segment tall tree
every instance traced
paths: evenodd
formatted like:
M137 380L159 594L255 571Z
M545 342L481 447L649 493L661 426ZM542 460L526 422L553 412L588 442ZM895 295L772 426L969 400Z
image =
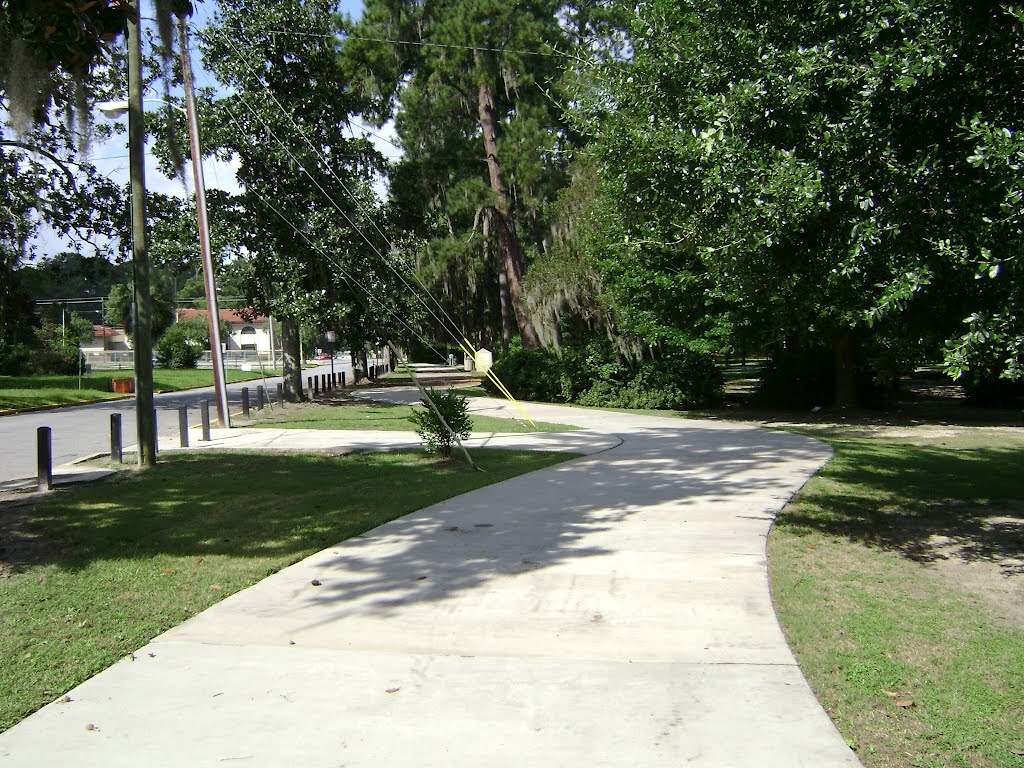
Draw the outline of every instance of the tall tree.
M244 0L222 0L215 24L204 32L201 43L206 65L232 93L212 105L217 116L205 138L207 148L234 155L238 161L237 179L244 191L241 197L249 229L243 238L249 267L248 294L255 308L281 320L286 394L292 400L302 397L299 327L302 321L322 325L337 315L340 305L365 307L366 298L352 285L354 277L374 272L373 254L386 247L379 241L367 244L360 233L373 233L369 186L380 159L367 140L353 138L349 129L350 118L363 104L341 78L332 23L332 3L321 0L279 2L255 15Z
M342 25L352 33L343 50L349 68L374 98L378 122L396 113L396 126L405 155L392 186L399 194L398 204L408 211L411 193L419 196L420 235L439 242L433 249L443 254L466 253L466 245L479 235L474 260L479 264L493 246L504 327L512 320L526 347L538 345L538 336L524 303L523 280L529 252L543 247L546 233L545 207L564 180L564 162L558 155L566 140L557 109L548 93L566 65L566 37L557 15L561 5L553 0L508 3L495 0L428 0L424 2L369 1L358 25ZM415 180L415 194L404 183ZM474 270L476 278L487 270Z
M18 130L45 123L52 107L62 108L87 122L90 91L85 86L96 68L108 60L117 42L126 32L129 21L138 21L138 8L129 0L93 0L81 3L46 0L10 0L0 5L0 91ZM186 17L192 15L193 5L189 0L154 0L153 7L166 56L170 56L173 43L173 16Z
M683 336L713 332L717 316L766 342L830 347L835 360L836 404L854 404L858 370L893 371L937 351L942 339L956 338L950 360L968 368L986 330L1002 329L997 356L1004 376L1017 376L1021 332L1015 322L1023 274L1015 254L1021 241L1020 199L1011 168L1020 156L1015 137L1023 118L1017 93L1022 64L1019 15L995 2L969 6L949 0L895 2L812 0L786 4L653 0L635 7L632 28L633 57L609 63L577 91L578 127L593 136L616 235L608 240L602 270L634 325L644 333ZM963 337L957 326L968 315L977 327Z

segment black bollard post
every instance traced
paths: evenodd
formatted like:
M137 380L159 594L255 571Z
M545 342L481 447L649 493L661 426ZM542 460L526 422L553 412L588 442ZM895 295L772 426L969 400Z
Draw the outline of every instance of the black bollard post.
M321 385L322 389L326 394L327 390L327 378L326 374L322 374L321 377Z
M250 415L249 391L248 387L243 387L241 393L242 391L242 406L243 416L248 418Z
M180 447L185 448L189 447L188 420L188 410L186 406L179 407L179 421Z
M312 380L312 387L314 396L319 395L319 377L313 375Z
M111 460L117 463L122 463L123 459L122 424L122 417L120 413L113 413L110 417L110 456Z
M257 410L264 410L265 389L261 384L257 388Z
M37 491L49 491L53 489L52 474L52 457L51 428L46 426L37 428Z
M209 442L211 438L210 431L210 405L208 400L203 400L201 404L202 437L203 441Z
M284 406L284 390L283 383L277 383L277 391L278 403L283 410Z
M340 373L340 380L342 388L346 387L346 374L344 371Z

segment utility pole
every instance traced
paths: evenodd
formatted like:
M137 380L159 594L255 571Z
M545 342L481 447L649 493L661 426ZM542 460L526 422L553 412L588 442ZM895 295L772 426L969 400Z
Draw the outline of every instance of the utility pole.
M128 96L129 168L131 184L131 209L135 315L134 322L134 345L135 399L139 466L151 467L156 465L156 441L153 388L152 341L152 319L153 315L145 206L146 193L144 167L145 137L143 102L141 34L141 15L139 11L139 0L132 1L137 21L128 24Z
M186 108L188 121L199 234L199 239L209 320L211 348L211 362L213 367L218 416L222 428L231 428L229 404L227 395L218 303L214 269L211 255L207 211L198 122L196 112L188 38L188 27L184 17L179 17L179 37Z

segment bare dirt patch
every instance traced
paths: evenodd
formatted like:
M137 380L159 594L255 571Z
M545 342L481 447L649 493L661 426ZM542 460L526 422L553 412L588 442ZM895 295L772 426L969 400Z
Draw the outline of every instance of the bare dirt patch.
M920 551L915 558L927 563L945 580L978 599L997 619L1024 630L1024 501L1005 501L985 506L981 509L974 505L963 516L971 524L962 529L932 535L923 540Z

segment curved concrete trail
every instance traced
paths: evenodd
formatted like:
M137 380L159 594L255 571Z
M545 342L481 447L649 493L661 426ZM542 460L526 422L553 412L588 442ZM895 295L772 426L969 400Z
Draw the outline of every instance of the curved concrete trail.
M0 736L0 766L82 765L95 766L446 766L679 766L821 768L859 765L809 690L780 632L771 606L766 575L765 539L773 515L830 456L826 446L803 437L734 424L657 418L531 404L531 418L583 425L589 432L534 436L538 444L578 451L584 445L590 455L434 505L306 559L202 613L76 689L69 703L54 703ZM272 430L234 430L220 445L280 444ZM344 432L307 434L307 445L336 451L347 440ZM524 444L524 437L484 436L473 443ZM473 410L507 409L497 401L473 400ZM386 389L380 397L409 400L410 393Z

